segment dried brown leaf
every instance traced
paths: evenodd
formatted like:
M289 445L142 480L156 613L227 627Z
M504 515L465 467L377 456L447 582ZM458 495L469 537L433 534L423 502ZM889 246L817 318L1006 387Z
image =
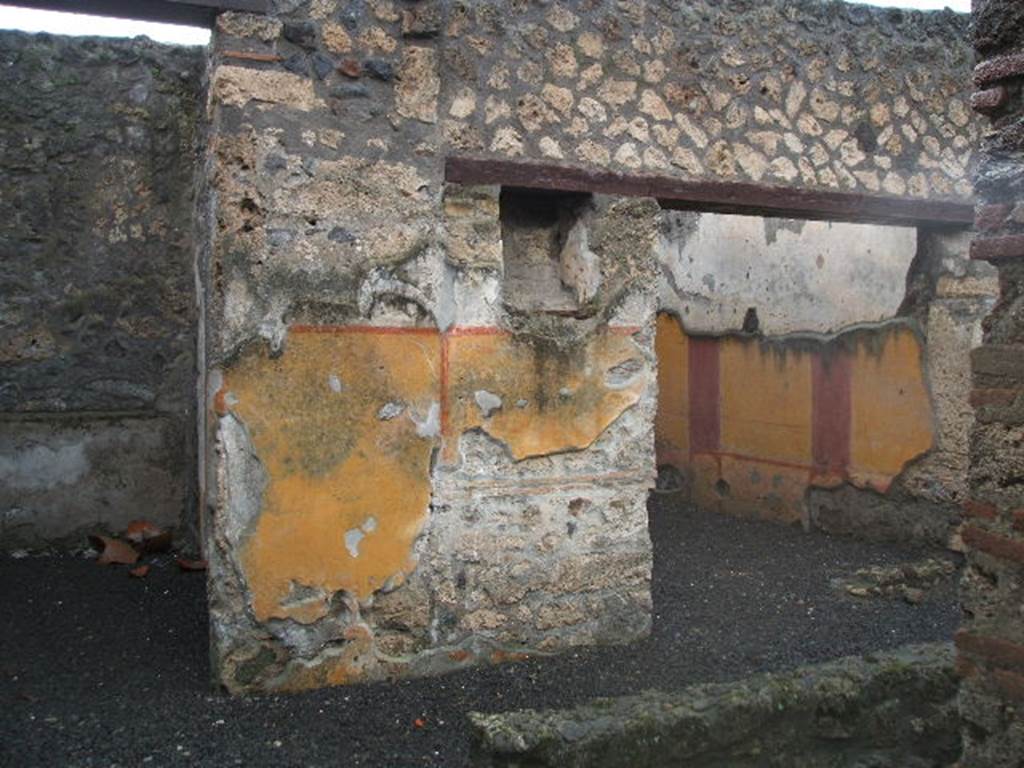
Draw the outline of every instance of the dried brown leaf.
M93 547L100 551L96 562L102 565L113 564L133 564L138 560L139 554L129 543L118 539L101 535L90 535L89 539Z
M147 520L136 520L129 523L124 536L144 553L163 552L169 550L172 542L172 530L164 529Z
M207 560L196 560L179 557L177 559L177 563L180 569L184 571L205 571L207 568Z
M129 571L129 573L132 577L139 578L143 578L147 576L150 570L151 566L148 564L144 564L134 568Z
M159 535L144 539L141 543L141 550L145 553L154 553L165 552L170 550L172 542L172 531L166 530Z
M128 525L124 535L126 539L134 543L139 543L146 539L161 535L164 532L162 528L147 520L133 520Z

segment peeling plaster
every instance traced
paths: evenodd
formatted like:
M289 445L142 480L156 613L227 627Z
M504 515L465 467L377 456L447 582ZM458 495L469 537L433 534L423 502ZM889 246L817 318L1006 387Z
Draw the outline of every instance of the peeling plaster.
M629 382L617 387L609 386L604 377L604 370L637 355L637 347L628 334L608 330L592 337L580 348L561 350L523 342L504 334L489 334L456 336L450 339L452 398L452 430L458 433L478 428L505 445L517 460L588 447L624 410L637 402L648 383L647 376L638 373ZM476 397L482 390L500 402L516 402L517 409L485 409ZM448 459L454 458L454 446L447 444Z
M286 352L274 360L263 353L249 354L225 373L225 386L239 398L228 419L247 426L268 478L252 533L240 542L239 560L251 592L256 619L291 618L306 623L324 617L327 607L299 612L284 604L295 580L330 594L345 589L361 599L415 567L412 546L425 521L430 493L429 466L439 419L438 391L439 339L424 343L424 334L314 333L293 333ZM400 419L380 421L378 402L394 394L430 415L422 427ZM348 385L336 393L321 384L332 370L349 370ZM347 531L343 547L337 546L337 531Z

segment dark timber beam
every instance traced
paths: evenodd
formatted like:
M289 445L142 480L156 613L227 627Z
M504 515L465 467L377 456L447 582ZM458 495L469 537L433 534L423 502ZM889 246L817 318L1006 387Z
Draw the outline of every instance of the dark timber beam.
M970 227L974 220L973 203L909 198L814 190L747 183L686 180L667 176L629 175L556 165L451 157L446 160L445 177L447 182L471 185L498 185L548 190L586 192L625 196L654 197L665 208L672 209L775 217L913 226Z
M255 13L266 13L269 0L11 0L15 5L28 8L81 13L132 19L211 27L217 14L223 11L243 11ZM88 36L89 31L86 25L80 32Z

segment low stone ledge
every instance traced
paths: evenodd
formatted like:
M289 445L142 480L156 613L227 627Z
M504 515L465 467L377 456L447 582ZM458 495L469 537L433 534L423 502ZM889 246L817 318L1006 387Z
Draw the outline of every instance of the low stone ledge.
M759 675L732 683L695 685L675 693L650 692L616 699L601 699L567 711L524 711L495 714L471 713L475 766L495 768L670 766L686 765L690 768L774 766L829 767L860 765L901 768L950 765L960 753L953 647L949 644L913 645L864 657L851 657L781 673Z

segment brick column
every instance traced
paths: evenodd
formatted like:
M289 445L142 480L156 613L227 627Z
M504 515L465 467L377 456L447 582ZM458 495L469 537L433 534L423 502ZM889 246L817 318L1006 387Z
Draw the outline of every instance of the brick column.
M961 591L965 620L956 640L963 679L960 698L964 740L963 768L978 766L1019 766L1024 758L1024 475L1024 193L1024 10L1019 0L974 0L976 61L973 107L990 118L992 127L983 140L981 159L974 183L977 197L976 234L971 257L994 262L1000 271L1001 298L985 323L984 344L972 354L974 424L970 448L970 499L965 506L967 565Z

